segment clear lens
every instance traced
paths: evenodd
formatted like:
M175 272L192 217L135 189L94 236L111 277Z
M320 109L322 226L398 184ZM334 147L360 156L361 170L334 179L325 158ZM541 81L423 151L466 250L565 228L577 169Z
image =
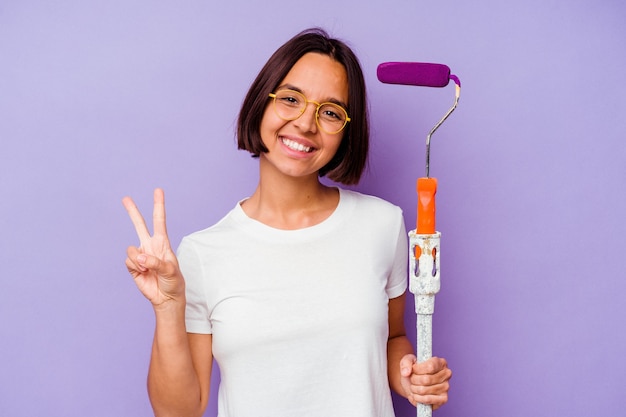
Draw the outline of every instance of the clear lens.
M334 133L339 131L346 125L347 115L343 108L333 103L322 103L317 110L317 116L321 128L328 132Z
M293 120L298 118L305 111L307 102L306 99L302 94L295 91L287 90L282 90L276 93L274 102L277 114L282 118L288 120Z
M304 95L296 91L290 90L281 90L276 93L271 95L274 99L274 104L275 110L278 116L286 120L294 120L300 117L304 112L309 102ZM344 108L334 103L323 103L319 104L311 101L311 103L317 104L316 113L316 122L321 129L326 132L332 134L340 132L344 127L349 119Z

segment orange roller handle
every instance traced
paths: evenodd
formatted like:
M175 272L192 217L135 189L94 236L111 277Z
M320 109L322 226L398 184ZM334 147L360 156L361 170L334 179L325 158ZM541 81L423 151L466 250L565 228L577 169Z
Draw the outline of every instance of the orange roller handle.
M423 178L418 178L416 187L417 189L418 200L417 211L417 225L416 230L418 234L433 234L436 232L435 225L435 196L437 189L437 179L422 177Z

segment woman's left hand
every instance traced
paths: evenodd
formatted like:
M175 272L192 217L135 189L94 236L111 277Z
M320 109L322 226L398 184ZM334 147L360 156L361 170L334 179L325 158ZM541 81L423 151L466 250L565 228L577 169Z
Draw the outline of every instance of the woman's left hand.
M405 395L410 402L415 406L419 403L432 405L434 410L446 403L448 399L449 381L452 375L452 371L447 366L447 361L442 358L433 357L421 363L417 363L415 355L409 354L404 356L400 362L401 382Z

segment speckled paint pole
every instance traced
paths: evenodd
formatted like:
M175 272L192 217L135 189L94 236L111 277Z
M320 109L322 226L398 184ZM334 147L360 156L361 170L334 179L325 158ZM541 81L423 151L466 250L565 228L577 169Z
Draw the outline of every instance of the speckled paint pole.
M434 312L435 295L440 291L440 233L428 234L418 234L414 230L409 233L411 254L410 259L410 273L409 288L415 298L415 308L417 315L417 362L423 362L432 357L432 316ZM417 404L417 417L432 417L432 405Z
M430 142L433 134L457 107L460 96L461 84L459 78L450 72L450 68L444 64L409 62L387 62L379 65L377 69L377 77L382 83L432 87L446 87L451 79L455 84L455 99L453 105L428 133L426 140L426 176L417 180L417 192L418 196L416 229L409 232L410 244L410 291L414 294L417 317L417 360L422 363L432 357L432 316L434 312L435 294L440 290L440 233L435 230L435 196L437 189L437 179L430 177ZM429 405L417 404L417 417L432 417L432 407Z

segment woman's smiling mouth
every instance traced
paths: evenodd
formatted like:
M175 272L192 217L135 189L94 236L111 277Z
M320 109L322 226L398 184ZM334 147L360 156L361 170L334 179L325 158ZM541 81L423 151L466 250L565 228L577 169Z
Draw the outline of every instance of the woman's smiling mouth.
M306 146L297 142L293 140L282 137L281 136L281 141L284 145L290 149L301 152L309 153L313 151L315 149L314 148Z

